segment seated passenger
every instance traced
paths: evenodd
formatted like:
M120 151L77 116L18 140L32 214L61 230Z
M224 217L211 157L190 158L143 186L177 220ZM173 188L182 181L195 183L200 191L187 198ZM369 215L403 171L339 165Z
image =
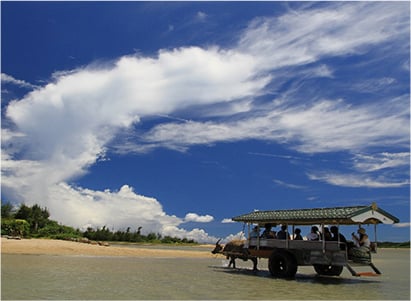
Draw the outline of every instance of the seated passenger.
M307 236L307 240L318 240L320 239L318 227L314 226L312 226L311 231Z
M353 232L352 235L353 241L357 248L365 248L369 250L370 249L370 245L371 243L368 237L364 228L359 228L357 232L359 235L359 237L357 237Z
M303 240L302 236L301 235L301 229L297 228L296 228L294 232L295 233L294 238L294 240Z
M370 245L371 243L366 233L365 229L361 228L359 228L357 232L359 235L359 237L356 236L353 231L352 236L355 247L350 247L349 246L348 251L349 259L350 257L353 261L362 262L370 260Z
M347 243L347 241L343 234L339 233L338 227L336 226L332 226L330 229L330 230L333 235L331 240L334 241L339 241L343 243Z
M284 240L288 238L289 240L290 238L290 237L287 230L287 225L283 225L282 224L281 229L277 234L277 239L281 239Z
M265 230L263 232L261 236L261 238L270 239L276 238L275 232L270 229L272 228L271 224L266 224L265 226Z
M332 240L332 236L330 231L328 227L324 227L323 239L326 241L328 241Z
M253 238L258 238L259 236L259 230L258 226L255 226L250 234L250 238L252 239Z

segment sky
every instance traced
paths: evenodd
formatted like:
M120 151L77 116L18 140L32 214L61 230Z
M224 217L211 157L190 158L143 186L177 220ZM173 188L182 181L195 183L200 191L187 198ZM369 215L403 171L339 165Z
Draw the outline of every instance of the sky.
M257 210L271 210L369 205L373 202L401 220L399 224L378 226L378 241L409 241L410 232L410 2L61 2L9 2L1 1L1 200L18 206L38 204L49 209L51 220L82 229L105 226L111 230L142 229L143 234L151 232L209 242L238 235L243 229L243 224L231 222L231 217Z

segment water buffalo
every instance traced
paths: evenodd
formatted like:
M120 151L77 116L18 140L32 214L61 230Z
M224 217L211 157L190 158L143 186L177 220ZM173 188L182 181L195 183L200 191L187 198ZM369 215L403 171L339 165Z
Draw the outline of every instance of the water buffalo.
M233 266L233 268L236 268L235 263L235 259L239 258L243 260L243 261L247 261L248 259L252 260L253 264L253 270L257 271L257 258L249 254L248 249L244 247L246 241L242 240L234 240L227 243L224 247L218 243L222 240L220 238L216 243L216 245L213 251L211 251L212 254L216 254L220 253L226 256L227 259L230 259L228 267Z

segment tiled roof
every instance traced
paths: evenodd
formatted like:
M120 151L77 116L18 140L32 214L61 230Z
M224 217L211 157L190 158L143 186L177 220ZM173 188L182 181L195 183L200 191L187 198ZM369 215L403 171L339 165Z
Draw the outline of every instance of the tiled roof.
M370 206L359 206L343 207L325 208L303 209L282 210L262 211L256 211L232 218L233 221L256 223L290 223L303 225L304 224L324 223L357 224L352 219L353 217L367 212L368 211L376 211L397 223L399 220L385 211L377 207L374 204ZM378 223L382 221L375 220L370 220L370 223Z

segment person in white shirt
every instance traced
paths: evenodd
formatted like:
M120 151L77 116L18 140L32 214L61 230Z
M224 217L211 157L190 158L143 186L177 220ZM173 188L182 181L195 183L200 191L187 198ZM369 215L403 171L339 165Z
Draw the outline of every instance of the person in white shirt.
M318 231L319 231L317 226L312 226L311 231L307 236L306 235L307 240L319 240L320 236L319 237Z
M359 235L360 236L356 236L353 232L352 235L352 237L355 245L359 248L363 247L369 249L371 244L370 240L367 234L366 235L366 231L364 228L360 228L356 231Z

